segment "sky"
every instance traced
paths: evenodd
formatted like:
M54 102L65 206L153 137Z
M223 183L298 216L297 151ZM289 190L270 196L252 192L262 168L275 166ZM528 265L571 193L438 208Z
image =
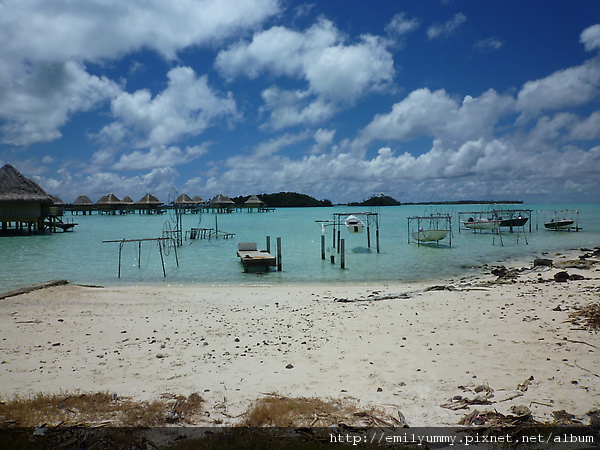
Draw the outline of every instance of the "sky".
M600 2L596 0L324 0L320 1L272 0L0 0L0 166L7 162L67 203L84 194L94 201L109 193L138 200L148 192L165 202L182 193L209 200L220 192L231 197L291 190L341 204L384 194L403 202L475 200L522 200L529 203L583 203L600 202Z

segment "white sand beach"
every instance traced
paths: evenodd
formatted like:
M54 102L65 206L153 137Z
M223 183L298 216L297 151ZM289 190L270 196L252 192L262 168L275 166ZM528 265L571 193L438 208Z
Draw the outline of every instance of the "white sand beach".
M291 397L351 398L361 405L377 405L396 417L399 410L411 426L455 425L470 411L488 409L508 414L513 406L526 405L538 421L551 421L553 411L564 410L588 424L587 412L600 408L600 335L570 322L569 314L579 307L600 301L600 264L585 268L537 267L500 280L488 273L477 277L413 284L358 285L188 286L89 287L67 285L38 290L0 300L0 393L5 400L17 395L58 392L109 392L140 399L153 399L164 393L187 395L196 391L207 401L204 424L235 425L253 400L273 394ZM585 279L555 282L552 276L561 270L582 275ZM484 395L490 405L466 405L464 409L448 408L479 396ZM570 255L549 255L555 264L579 256L580 252ZM532 266L532 261L515 267Z

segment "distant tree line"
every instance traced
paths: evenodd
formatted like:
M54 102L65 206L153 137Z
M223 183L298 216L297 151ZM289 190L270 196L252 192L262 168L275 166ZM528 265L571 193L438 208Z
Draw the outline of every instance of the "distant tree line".
M347 205L352 206L365 206L369 207L378 206L421 205L457 205L480 204L523 204L522 200L502 200L498 201L480 200L439 201L437 202L401 202L389 196L382 194L378 194L360 202L352 202ZM257 196L269 207L324 207L333 206L332 202L328 199L318 200L308 195L292 192L280 192L268 194L264 193ZM237 205L243 205L251 196L239 196L231 198Z

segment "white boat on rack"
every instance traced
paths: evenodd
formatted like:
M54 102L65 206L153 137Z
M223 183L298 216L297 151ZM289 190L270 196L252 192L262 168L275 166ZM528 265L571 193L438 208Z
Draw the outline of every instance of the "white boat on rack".
M434 242L442 240L447 236L450 231L449 229L420 229L419 231L413 232L413 238L421 242Z
M498 219L491 218L485 219L476 219L471 217L467 221L463 222L464 226L467 228L477 230L498 230L501 224L502 220Z
M350 215L346 218L344 223L350 233L361 233L363 232L365 227L364 222L359 219L355 216L354 215Z

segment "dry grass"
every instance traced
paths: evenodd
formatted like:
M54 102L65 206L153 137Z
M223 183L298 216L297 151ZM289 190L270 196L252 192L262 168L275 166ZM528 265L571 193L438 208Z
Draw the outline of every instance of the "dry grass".
M580 308L573 312L568 315L571 319L571 323L581 326L590 331L597 333L600 328L600 303L592 303Z
M136 401L126 398L120 398L108 393L99 393L68 395L70 394L45 394L41 393L27 398L17 397L0 403L0 424L28 427L51 425L71 426L96 424L105 422L113 426L158 426L175 423L182 424L193 423L194 417L202 412L203 400L198 394L192 394L188 397L168 395L163 395L160 400L144 402Z
M342 423L351 426L388 425L398 425L394 419L385 420L381 418L383 412L373 408L368 409L360 408L351 400L342 400L311 398L292 398L276 396L270 396L255 401L250 407L242 425L253 427L269 426L276 427L325 427Z

